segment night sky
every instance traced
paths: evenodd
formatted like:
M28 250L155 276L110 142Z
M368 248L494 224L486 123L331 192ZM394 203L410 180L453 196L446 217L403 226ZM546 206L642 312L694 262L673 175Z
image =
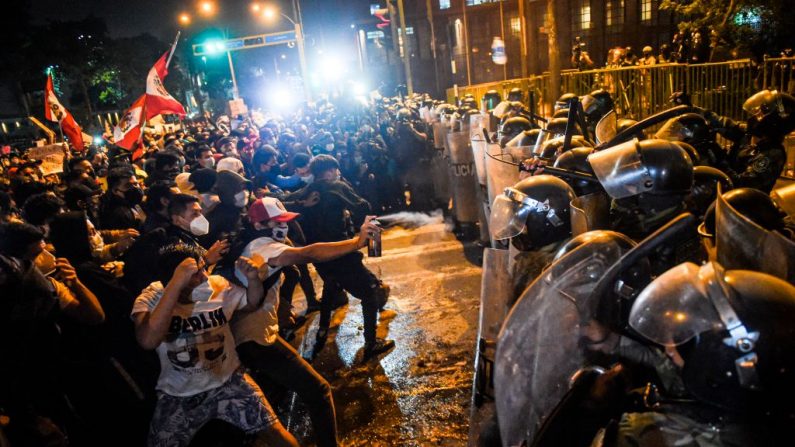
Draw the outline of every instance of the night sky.
M111 37L130 37L146 32L167 41L172 39L177 27L176 18L181 11L195 12L196 1L186 0L31 0L31 15L35 22L41 23L51 20L79 20L91 14L106 20ZM323 35L326 39L344 32L354 19L369 16L369 0L301 0L301 6L307 34ZM230 27L232 33L262 32L262 25L253 21L249 14L250 0L216 0L219 6L220 14L211 21L194 20L194 26L217 26ZM292 16L292 9L290 1L269 1L269 3L281 3L283 12Z

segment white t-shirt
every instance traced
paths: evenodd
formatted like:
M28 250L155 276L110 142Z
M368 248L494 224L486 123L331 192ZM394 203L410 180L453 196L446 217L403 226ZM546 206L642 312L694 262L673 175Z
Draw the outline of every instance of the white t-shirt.
M172 396L191 396L223 385L240 365L235 348L235 342L230 328L229 321L236 310L246 305L246 289L236 286L220 276L208 276L208 281L200 285L192 292L193 303L188 304L180 303L176 304L165 340L156 349L160 362L161 370L156 389ZM152 312L164 294L164 286L159 281L151 284L136 298L132 311L132 315L142 312Z
M278 334L278 294L281 278L267 292L262 306L253 311L238 315L232 322L232 328L237 345L251 340L265 346L274 343ZM281 267L275 267L268 265L268 260L277 257L290 247L285 244L276 241L268 237L260 237L250 242L244 249L241 255L250 259L258 267L260 280L264 280L274 274L278 274ZM236 269L235 274L237 279L247 286L248 282L243 273Z

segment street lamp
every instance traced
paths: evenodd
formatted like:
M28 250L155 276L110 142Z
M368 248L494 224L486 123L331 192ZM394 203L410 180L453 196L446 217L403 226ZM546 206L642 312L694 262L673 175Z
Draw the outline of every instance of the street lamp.
M305 56L304 40L301 25L288 16L271 6L265 6L262 11L262 17L268 20L274 19L278 13L280 15L292 24L294 28L299 55L299 59L303 80L304 90L307 102L311 100L310 91L308 81L308 73Z
M216 6L214 2L210 0L204 0L199 3L198 7L201 14L205 16L213 16L216 10Z
M179 23L185 26L189 25L191 21L191 18L189 14L185 13L181 13L178 17L178 19Z

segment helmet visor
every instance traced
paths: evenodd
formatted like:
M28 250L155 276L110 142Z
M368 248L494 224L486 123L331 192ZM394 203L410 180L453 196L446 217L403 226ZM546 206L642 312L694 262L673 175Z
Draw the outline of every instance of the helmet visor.
M510 239L518 235L524 230L526 223L526 219L530 208L524 207L522 203L516 202L509 198L503 194L499 194L495 199L491 209L491 213L489 221L489 229L492 233L492 237L496 240Z
M770 111L764 109L770 108L778 96L778 92L775 90L772 91L768 90L763 90L758 92L746 100L743 106L743 110L751 116L756 116L763 115Z
M671 141L686 141L692 138L693 134L692 130L681 124L676 118L670 120L658 130L654 136L655 139L661 139Z
M647 168L643 165L638 148L638 140L629 141L602 151L596 152L588 156L588 160L601 184L612 198L617 199L634 196L652 189L653 182Z
M581 100L582 109L586 114L590 113L595 109L597 105L597 101L593 96L589 95L584 95Z
M663 346L674 346L683 344L703 332L724 327L722 322L708 295L704 275L708 271L692 263L684 263L669 270L657 278L642 291L632 306L629 318L629 325L648 340Z
M598 143L604 143L611 140L617 133L617 114L612 110L600 119L595 128L595 135Z

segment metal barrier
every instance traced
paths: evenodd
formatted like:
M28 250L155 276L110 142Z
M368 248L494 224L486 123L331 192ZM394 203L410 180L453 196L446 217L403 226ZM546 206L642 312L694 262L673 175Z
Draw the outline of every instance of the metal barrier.
M599 88L607 90L614 99L616 109L620 116L641 119L657 112L671 107L669 100L672 93L685 90L691 97L694 104L735 119L742 119L742 105L746 98L762 88L770 88L791 93L795 92L795 58L767 58L760 64L755 64L749 59L703 64L667 64L598 69L585 71L565 70L561 73L561 91L583 95ZM459 97L469 92L480 99L487 90L496 89L504 98L513 87L518 87L525 92L534 92L536 110L549 112L552 106L544 101L549 90L550 78L549 72L532 77L487 83L458 88ZM454 101L454 89L447 89L448 101Z

